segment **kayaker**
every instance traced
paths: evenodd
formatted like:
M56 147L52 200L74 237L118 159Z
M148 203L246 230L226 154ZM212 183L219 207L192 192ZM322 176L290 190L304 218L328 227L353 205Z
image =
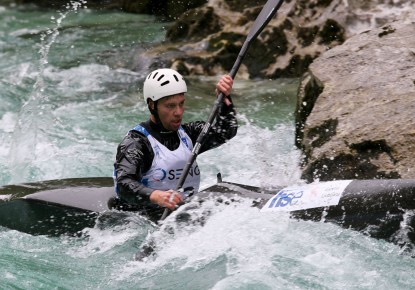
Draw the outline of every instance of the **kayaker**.
M175 188L193 147L206 122L200 121L182 124L186 98L187 86L183 77L176 70L163 68L153 71L146 77L143 88L144 99L150 112L150 119L141 123L129 131L117 148L116 160L114 164L114 177L116 190L121 202L135 206L140 212L156 219L161 216L165 208L173 210L181 203L186 195L198 192L200 181L200 173L196 160L191 168L183 186L184 192L175 194L171 203L169 200ZM226 96L219 110L218 116L198 154L219 146L235 136L237 132L237 123L234 107L230 95L233 84L232 78L228 75L223 75L216 85L216 96L221 91Z

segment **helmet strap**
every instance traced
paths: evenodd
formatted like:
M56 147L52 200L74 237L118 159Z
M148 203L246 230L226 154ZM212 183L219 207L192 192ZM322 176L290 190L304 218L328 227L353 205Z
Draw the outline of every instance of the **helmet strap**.
M154 108L151 107L150 103L150 99L148 99L148 108L151 114L155 117L156 123L157 124L158 124L162 125L161 121L159 117L157 105L158 105L158 101L153 101Z

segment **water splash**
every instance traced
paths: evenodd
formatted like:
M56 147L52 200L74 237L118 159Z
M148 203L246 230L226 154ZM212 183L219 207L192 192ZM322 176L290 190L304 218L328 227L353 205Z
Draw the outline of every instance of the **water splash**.
M17 183L27 181L35 180L43 175L40 169L36 167L35 161L48 162L53 162L53 156L56 154L58 139L51 140L47 133L51 128L57 125L58 121L54 116L53 111L56 107L51 101L46 91L47 86L45 83L45 70L48 65L48 56L51 48L59 34L64 19L71 13L75 13L87 2L83 0L79 1L71 1L64 7L65 11L58 11L59 17L52 16L51 21L54 27L49 29L40 35L39 53L40 57L38 73L36 77L32 92L29 97L20 110L19 115L14 131L12 139L12 145L9 153L11 162L11 183Z

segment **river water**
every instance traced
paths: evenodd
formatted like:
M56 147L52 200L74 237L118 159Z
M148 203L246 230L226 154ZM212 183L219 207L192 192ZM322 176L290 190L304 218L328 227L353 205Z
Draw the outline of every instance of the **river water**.
M0 289L412 289L415 285L413 260L397 246L331 224L291 220L285 213L263 213L243 202L229 206L206 203L203 209L212 212L204 227L186 226L173 236L157 231L157 226L134 214L129 215L120 223L109 228L87 228L81 237L59 237L33 236L0 227ZM163 40L168 23L158 23L150 16L88 10L82 2L73 2L61 11L39 10L29 6L0 8L0 185L74 177L111 176L116 146L128 130L149 116L140 89L147 72L130 70L128 64L133 51L154 46ZM217 171L227 181L271 188L300 183L298 163L301 155L294 147L294 109L298 80L285 79L246 81L236 79L234 93L240 127L237 136L224 146L198 156L202 174L202 188L215 184ZM217 77L188 77L189 88L185 121L206 119L214 100L212 94ZM160 244L157 257L146 262L135 262L131 259L150 231L158 234Z

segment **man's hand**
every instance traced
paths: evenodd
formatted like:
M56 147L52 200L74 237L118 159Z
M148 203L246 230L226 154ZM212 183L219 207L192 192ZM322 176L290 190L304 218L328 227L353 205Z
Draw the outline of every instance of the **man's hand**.
M150 197L150 201L159 205L160 206L165 207L173 211L174 210L182 203L182 199L180 194L178 192L171 190L165 191L159 190L155 190L151 193Z
M225 97L229 96L232 90L233 84L233 80L230 75L225 75L223 76L222 76L218 83L217 83L215 92L218 97L220 91L221 92L225 95L224 102L227 104L225 105L230 105L231 103L228 98Z

